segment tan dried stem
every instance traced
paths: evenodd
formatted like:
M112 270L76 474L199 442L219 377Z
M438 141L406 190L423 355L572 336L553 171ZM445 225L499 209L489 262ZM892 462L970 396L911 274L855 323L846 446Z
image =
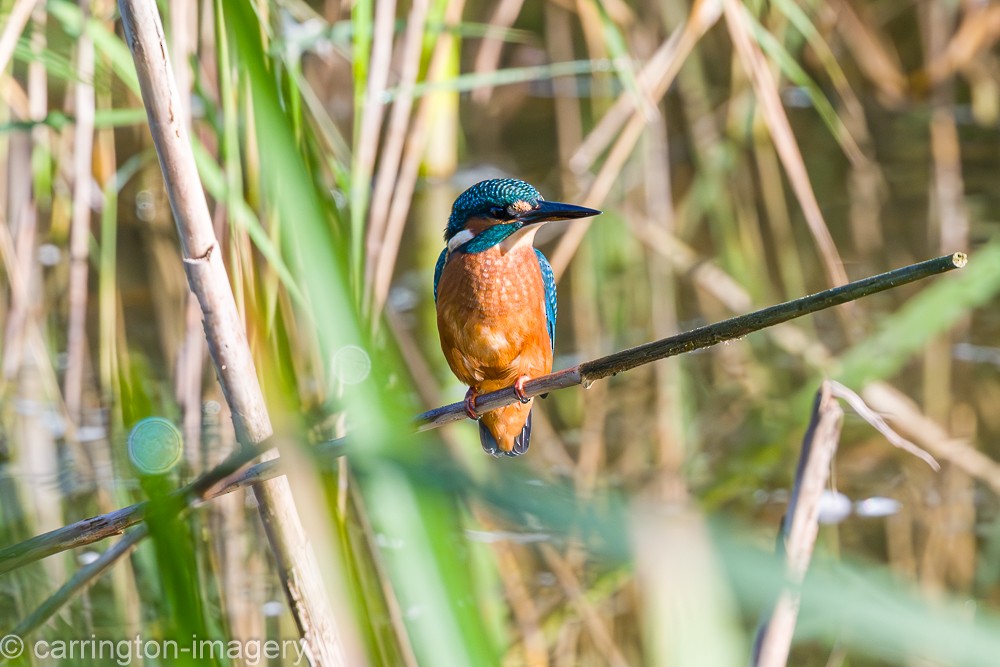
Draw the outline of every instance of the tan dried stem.
M872 425L894 445L921 459L937 471L941 468L930 455L892 430L857 394L837 382L827 380L822 383L814 403L809 426L805 434L790 500L780 531L782 550L785 555L787 586L780 594L770 616L759 627L754 647L753 667L782 667L787 663L795 628L800 600L800 587L807 572L818 534L822 496L830 478L832 462L837 450L844 414L837 400L843 400L860 416Z
M372 301L373 323L385 305L406 220L408 216L422 155L424 151L431 122L431 113L434 108L433 96L425 95L421 100L406 137L405 147L392 194L381 250L378 254L373 280ZM427 81L431 83L443 79L455 48L455 37L450 33L443 33L435 46L427 72ZM445 25L456 25L461 19L465 0L450 0L444 16Z
M814 192L800 151L780 98L777 83L759 46L752 37L752 30L746 15L747 9L736 0L723 0L724 12L732 41L741 61L749 76L764 119L795 194L799 202L823 263L828 283L832 286L844 284L848 281L842 260L824 219Z
M93 87L94 67L94 46L86 30L82 30L78 38L74 105L76 118L74 132L74 177L70 247L70 263L68 297L69 307L66 373L64 379L64 396L71 424L79 425L81 417L84 375L87 347L86 321L87 315L89 260L89 246L91 231L92 158L94 131L95 96ZM81 0L80 5L84 21L89 17L89 0Z
M413 0L401 49L400 91L393 104L389 119L371 199L366 238L365 284L366 294L366 303L370 303L376 280L376 273L388 222L395 187L409 132L413 102L413 87L417 81L425 25L429 8L429 0Z
M613 138L614 143L598 174L588 186L581 202L584 206L599 207L607 196L649 122L647 115L635 108L635 96L625 92L586 138L569 162L571 169L580 175L589 169ZM640 72L638 78L640 85L647 87L649 100L657 103L665 94L683 63L699 39L718 19L721 13L720 0L700 0L692 9L689 20L675 30ZM574 223L561 238L550 259L556 278L562 275L583 239L593 220L587 219Z
M504 41L499 37L488 33L482 40L476 55L473 66L473 74L484 74L498 69ZM490 28L498 32L510 28L520 13L524 0L500 0L496 5L488 24ZM479 104L486 104L492 95L493 85L484 85L473 90L471 96L473 101Z
M0 72L5 72L14 52L18 41L30 17L35 6L40 0L17 0L6 18L2 33L0 33Z
M838 31L848 49L852 52L854 61L861 71L878 89L889 105L899 105L904 101L907 93L908 83L895 54L888 45L884 44L883 34L876 30L877 25L868 14L866 6L857 6L847 0L831 0L829 4L838 16Z
M798 587L803 581L810 562L819 528L818 519L822 495L830 475L832 461L838 445L844 414L832 392L829 383L824 382L817 394L811 417L811 422L804 438L795 483L782 529L783 542L789 586L782 591L769 618L759 629L755 647L754 667L781 667L786 665L791 645L800 602Z
M10 633L22 638L41 626L79 592L94 582L124 556L128 555L148 534L148 527L144 524L127 532L122 539L75 572L70 579L20 622Z
M750 333L780 324L804 315L845 303L916 280L965 266L968 257L963 253L954 253L843 285L669 337L624 350L528 381L524 385L524 394L529 398L555 390L577 385L588 387L594 382L660 359L681 354L745 336ZM459 402L423 413L417 419L422 430L467 418L464 403ZM479 414L512 404L518 399L512 387L478 396L476 404Z
M359 125L356 150L353 156L352 175L352 197L361 201L352 201L352 206L364 206L368 196L376 159L385 111L384 93L387 87L392 57L396 7L396 0L379 0L376 4L368 78L365 92L361 117L355 120ZM403 45L401 78L404 84L414 82L419 66L419 39L414 40L415 34L422 30L428 3L418 1L412 6ZM388 140L392 143L383 153L382 169L394 168L399 155L399 125L408 119L412 96L408 96L394 104ZM374 218L369 220L365 253L365 284L369 286L384 229L384 214L380 214L377 223ZM379 191L376 185L376 196L384 196Z
M552 570L569 600L583 620L589 633L589 637L601 655L603 663L615 667L625 667L629 664L616 644L606 623L597 610L584 594L580 582L569 563L551 545L543 543L540 547L540 551L548 567Z
M273 433L243 325L237 308L199 177L183 116L162 25L155 3L149 0L119 0L126 39L133 56L152 135L179 234L184 265L190 287L197 296L202 310L207 341L223 393L231 410L237 438L245 447L254 447ZM261 515L292 611L313 660L320 664L345 664L347 660L343 628L331 611L318 565L296 510L286 477L253 486Z
M701 36L716 23L722 12L721 0L698 0L692 8L688 20L674 30L638 73L637 82L653 103L657 103L666 93L680 68ZM571 170L578 174L583 174L589 170L611 142L620 134L622 126L637 114L634 95L625 90L581 143L568 163Z

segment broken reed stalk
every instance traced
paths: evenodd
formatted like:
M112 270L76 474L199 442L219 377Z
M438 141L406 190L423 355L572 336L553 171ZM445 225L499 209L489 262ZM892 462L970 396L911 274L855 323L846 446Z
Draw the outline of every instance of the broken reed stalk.
M142 502L107 513L78 521L10 546L0 549L0 575L27 564L69 549L79 548L120 533L145 519L148 502ZM234 475L261 453L251 448L240 448L221 463L172 495L169 500L177 511L242 488L275 478L279 475L279 459L275 458L267 460L245 469L238 475ZM331 441L323 446L327 456L335 457L343 454L342 441Z
M526 383L526 391L531 396L593 381L653 361L742 336L748 333L847 301L964 266L967 260L964 253L956 253L902 268L799 299L600 358ZM146 504L142 503L76 522L0 550L0 574L62 551L81 547L120 533L143 519ZM199 477L175 494L180 507L193 505L254 483L274 478L280 474L277 460L266 461L245 470L237 477L231 477L258 455L257 450L243 449L232 453L223 463ZM421 431L466 418L463 404L457 403L427 412L417 417ZM480 396L477 403L481 410L500 408L517 400L511 388ZM318 459L343 456L347 451L343 439L321 444Z
M125 534L123 538L92 561L84 565L72 575L68 581L52 594L38 607L8 633L23 638L46 622L78 592L88 586L110 568L122 557L130 553L148 534L148 527L144 524Z
M799 317L934 275L966 266L967 256L959 252L904 267L713 324L704 326L673 336L625 350L526 382L525 394L529 397L581 384L587 387L595 381L656 361L745 336L750 333ZM459 402L428 411L417 417L418 429L422 431L467 418L464 403ZM512 404L517 400L512 387L478 396L476 406L480 414Z
M273 433L244 328L227 275L181 111L182 107L159 14L154 0L118 0L126 40L133 57L150 128L181 243L183 262L191 290L201 306L208 346L223 393L230 408L238 441L245 447L254 448ZM254 485L259 510L293 616L316 664L346 664L343 634L331 611L316 558L297 513L287 479L282 477Z
M844 415L829 381L823 381L814 403L809 426L804 437L789 504L780 529L779 550L784 551L788 584L781 592L770 614L758 628L754 643L751 663L753 667L780 667L787 664L800 604L800 586L806 575L818 534L820 503L830 475L832 460L837 449Z
M0 556L0 574L51 554L90 543L117 534L143 521L149 502L142 502L107 514L80 521L16 545L20 552L8 558ZM237 477L236 472L259 454L251 448L240 448L214 468L173 494L169 499L176 511L182 513L190 510L199 502L274 478L280 474L279 459L272 458L245 469ZM10 632L22 638L43 624L77 593L99 577L122 557L130 553L149 533L146 525L127 531L123 538L93 561L85 565ZM338 456L342 451L342 441L331 441L322 447L327 456Z

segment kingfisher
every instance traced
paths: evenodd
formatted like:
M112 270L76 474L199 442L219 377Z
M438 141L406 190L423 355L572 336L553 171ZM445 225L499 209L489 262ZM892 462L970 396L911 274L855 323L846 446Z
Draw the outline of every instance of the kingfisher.
M543 222L584 218L601 214L599 210L545 200L533 186L515 178L485 180L469 188L456 199L443 236L446 244L435 266L434 291L441 348L453 373L469 387L464 400L467 416L478 421L481 446L492 456L518 456L528 450L531 428L531 399L525 395L524 382L551 372L556 330L557 304L555 277L549 261L532 245L536 233ZM478 395L512 386L520 402L480 415L475 408Z

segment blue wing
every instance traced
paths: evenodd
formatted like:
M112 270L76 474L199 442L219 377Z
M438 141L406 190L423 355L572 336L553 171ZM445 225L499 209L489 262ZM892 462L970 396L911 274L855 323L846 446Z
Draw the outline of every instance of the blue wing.
M545 292L545 307L547 327L552 348L554 351L556 332L557 306L557 297L555 275L549 262L539 249L535 249L542 275Z
M433 288L434 290L434 298L436 304L438 286L446 261L448 251L447 246L440 254L435 267Z

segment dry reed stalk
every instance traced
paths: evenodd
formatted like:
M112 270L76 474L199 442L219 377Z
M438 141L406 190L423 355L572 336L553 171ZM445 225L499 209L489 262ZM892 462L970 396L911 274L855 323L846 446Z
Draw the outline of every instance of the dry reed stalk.
M4 266L10 293L4 320L3 359L3 380L8 381L14 380L26 364L25 351L29 344L28 338L38 326L32 314L35 297L33 290L37 282L33 278L35 271L35 253L37 245L37 207L32 204L30 173L15 167L17 162L26 159L30 161L31 146L26 137L16 135L11 138L8 155L10 168L10 177L6 180L8 187L6 202L9 216L0 227L0 260Z
M923 544L918 578L926 590L942 590L947 580L959 591L968 591L975 567L974 527L976 512L972 494L973 478L955 465L927 484L938 491L941 500L917 516L927 537ZM955 92L951 82L943 82L931 91L930 142L932 165L928 218L928 240L932 246L943 247L969 242L969 218L966 210L961 148L954 114ZM936 337L924 349L922 407L924 414L937 423L960 425L968 422L951 419L955 400L952 378L962 371L954 367L951 351L954 339L963 340L969 329L968 319ZM926 67L930 69L934 60L947 50L957 21L957 8L932 2L917 13L922 26ZM975 424L975 414L968 423Z
M402 358L413 380L413 385L425 405L439 405L443 400L434 371L428 362L414 337L413 331L406 327L397 313L391 308L386 308L385 313L385 321ZM446 429L441 432L440 437L453 456L455 460L465 462L468 450L454 432Z
M383 244L377 258L372 293L372 316L373 323L383 309L387 298L400 244L429 130L434 100L432 95L425 95L421 100L408 132L388 213ZM436 43L427 70L427 81L431 83L443 79L452 57L452 51L455 47L455 36L445 32ZM457 25L461 20L466 0L450 0L445 10L444 21L446 26Z
M780 548L785 555L788 585L780 594L768 618L761 623L755 639L752 664L756 667L780 667L786 665L794 631L800 598L799 588L804 580L818 534L821 497L830 477L833 458L836 452L843 420L843 411L837 401L842 399L860 416L888 439L891 444L921 459L937 472L941 469L933 457L892 430L877 412L871 409L859 395L835 381L826 380L821 385L814 402L810 423L805 435L789 503L779 534Z
M402 665L406 667L415 667L419 665L406 624L404 611L397 595L384 558L378 534L372 525L364 499L357 484L350 484L345 493L344 505L340 509L340 517L350 516L358 522L364 539L361 552L355 555L356 560L365 559L359 567L370 566L376 576L393 632ZM347 465L340 465L338 471L342 476L340 483L341 490L348 486L345 480Z
M413 89L418 77L423 43L424 29L429 9L429 0L414 0L409 14L401 48L401 65L399 91L390 114L370 204L366 240L365 283L366 297L364 302L367 306L372 302L378 265L378 259L381 254L395 189L411 123L411 113L413 105Z
M670 502L682 502L688 497L687 484L682 472L687 450L683 428L684 418L681 395L681 374L674 364L661 363L654 365L655 437L656 449L652 457L661 472L658 496ZM672 236L676 221L672 213L675 207L672 190L669 185L671 181L668 132L664 125L655 125L650 128L645 206L645 210L668 212L656 228ZM649 305L651 334L655 338L662 338L680 329L678 313L679 301L671 267L662 262L652 261L651 251L647 251L647 269L649 277Z
M882 34L874 29L877 25L870 15L865 5L857 5L846 0L832 0L829 4L837 16L838 32L848 50L852 53L854 62L862 72L878 89L888 106L897 106L905 101L909 85L893 50L884 43Z
M571 160L569 166L579 173L590 167L624 121L624 128L617 132L617 138L599 172L587 188L581 203L586 206L600 207L618 178L625 164L650 121L648 115L634 109L634 99L622 96L606 115L607 120L594 129ZM651 59L644 78L652 81L652 99L657 102L666 92L680 68L701 36L717 21L721 11L719 0L704 0L693 7L688 21L678 28ZM551 257L553 270L558 279L566 269L593 220L587 219L574 223L563 235ZM631 99L632 108L625 99Z
M860 392L864 400L873 410L885 416L886 421L896 430L928 451L936 458L946 461L987 485L996 493L1000 495L1000 464L976 448L970 440L952 435L938 423L924 414L912 399L884 382L872 382Z
M93 84L95 57L93 44L86 30L82 30L77 40L77 54L74 109L76 118L74 130L73 163L74 180L70 245L70 266L68 296L69 310L67 340L67 356L64 389L66 407L72 426L79 426L81 421L84 372L87 356L87 337L86 328L88 295L89 247L91 228L91 194L95 99ZM84 22L89 18L89 0L79 0Z
M201 312L196 296L189 291L185 298L184 311L184 335L182 343L178 349L175 372L175 396L182 413L182 431L185 449L185 460L191 465L193 470L201 470L202 452L201 448L202 406L202 383L205 354L205 344L201 319Z
M604 59L608 56L598 4L589 0L568 0L567 5L572 7L577 16L582 34L585 48L590 58L595 59ZM591 86L595 87L598 97L608 90L606 83L607 76L592 77Z
M573 571L573 567L550 544L542 543L539 548L545 562L555 575L568 600L583 620L595 648L601 656L603 664L619 667L625 667L629 664L620 650L605 622L593 605L585 596L579 580Z
M181 412L183 441L185 449L184 458L193 469L199 471L203 469L201 426L202 418L202 383L205 355L205 344L198 300L187 287L184 291L183 322L184 337L176 352L174 392ZM197 29L196 2L185 1L172 3L170 12L171 30L171 51L175 61L183 64L174 70L179 98L179 116L187 131L191 133L191 118L189 101L192 82L190 58L197 50ZM205 52L212 52L212 48L206 48Z
M354 121L358 126L352 169L352 209L357 206L362 210L351 214L363 217L373 207L367 206L379 143L385 107L382 97L387 87L391 66L396 8L396 0L376 0L368 79L364 97L361 118ZM408 23L403 50L409 52L403 56L401 77L404 84L415 81L419 67L419 52L420 40L413 41L414 31L422 29L427 9L427 3L418 1L411 9L410 18L416 25ZM384 228L384 214L377 221L370 220L365 251L366 285L370 283L370 274L373 270ZM399 123L408 120L412 94L394 104L389 133L399 132ZM398 159L399 147L382 157L384 166L388 158ZM380 228L376 231L370 228L374 223ZM393 137L393 142L399 142L399 137ZM417 49L415 58L413 51Z
M965 247L959 244L969 244L969 219L965 205L965 190L957 125L951 109L954 104L953 100L948 102L948 106L940 105L933 111L930 126L930 134L933 163L933 180L934 196L930 198L936 210L930 217L938 222L939 234L937 247L944 248Z
M18 326L23 327L21 347L13 346L4 350L4 381L8 381L16 376L23 363L33 363L39 374L43 384L44 394L48 400L56 402L56 409L60 417L65 418L65 407L61 400L58 377L49 357L47 343L36 319L29 311ZM11 236L9 225L0 223L0 262L5 268L12 295L17 295L26 305L32 303L30 288L30 272L19 267L20 264L30 265L34 257L34 240L27 251L19 249L18 244ZM34 220L26 220L25 224L34 224ZM84 458L82 465L86 468L88 461ZM34 229L30 232L34 239Z
M735 601L730 598L721 564L704 518L687 503L662 505L637 503L630 513L630 535L635 554L636 584L643 611L643 641L647 664L663 667L701 667L705 665L737 665L742 663L742 648L737 641L739 621Z
M637 80L640 87L654 106L665 95L680 68L699 39L715 24L722 13L721 0L698 0L692 8L688 19L674 30L638 73ZM620 133L623 125L636 115L635 96L625 91L620 96L585 138L568 162L570 169L578 174L582 174L591 168L599 156Z
M776 82L765 57L753 37L744 6L734 0L722 0L727 24L733 44L749 76L764 118L777 151L801 208L822 260L828 283L832 286L846 283L847 279L842 260L824 219L810 181L803 159L780 98ZM837 312L846 318L847 311L842 309Z
M800 602L799 588L803 581L810 562L819 528L818 518L821 498L829 477L833 458L837 448L844 414L835 397L830 382L824 382L817 394L812 411L810 423L805 435L789 503L781 529L781 547L785 553L788 585L781 593L769 617L760 626L755 640L752 663L753 667L783 667L787 663Z
M230 407L239 443L251 449L271 436L272 430L243 325L239 316L198 174L186 129L179 114L180 103L156 4L148 0L120 0L119 5L127 42L134 59L150 127L180 238L184 265L192 291L198 296L204 317L206 337L222 390ZM320 571L298 516L287 479L280 478L253 486L262 518L293 615L313 660L321 664L347 664L349 646L358 646L345 637L341 623L332 615ZM360 664L364 659L353 653L351 664Z
M920 512L921 498L924 494L924 490L915 488L916 485L909 485L904 489L906 496L902 500L898 512L886 518L886 552L888 564L892 571L907 581L917 581L917 563L915 539L913 525L917 520L915 514Z
M850 171L848 183L849 222L855 248L864 248L871 252L876 252L885 247L885 240L882 228L882 207L887 194L888 188L884 175L879 168L873 165L854 168Z
M541 629L539 609L533 596L526 583L530 578L530 572L525 572L517 557L515 546L507 540L497 540L489 542L496 561L499 576L516 625L520 634L520 644L524 654L523 663L529 667L545 667L549 664L547 642ZM472 514L483 530L490 532L497 531L499 527L489 514L489 510L474 502L470 507Z
M267 551L253 548L256 527L252 517L246 513L244 494L234 494L215 502L207 519L207 530L212 536L211 545L214 561L211 566L219 579L220 607L223 611L232 641L246 641L264 637L271 638L276 634L268 634L261 621L261 607L266 601L262 596L267 594L254 584L267 578Z
M577 621L564 623L559 629L554 645L555 667L577 667L584 663L579 654L579 642L582 632L582 624Z
M962 253L955 253L898 269L777 305L670 337L622 351L529 381L524 386L525 395L531 397L551 391L577 385L588 387L596 381L653 361L680 354L744 336L751 332L779 324L803 315L844 303L932 275L964 266L968 258ZM417 419L422 430L467 418L463 403L455 403L423 413ZM480 395L476 404L480 413L510 405L517 399L512 388Z
M37 326L34 319L35 306L40 278L36 260L39 193L32 193L31 173L17 165L29 163L32 150L49 150L49 129L40 125L32 129L30 142L24 141L24 151L28 153L29 162L21 162L22 152L16 149L24 139L8 135L0 147L0 154L7 154L9 158L0 177L8 190L0 189L0 201L7 202L10 225L3 228L4 239L7 249L2 259L7 270L10 287L10 296L7 313L3 313L4 328L3 349L3 379L11 379L22 367L29 327ZM25 107L26 117L33 121L42 121L47 113L48 98L46 69L39 60L46 44L44 8L36 7L32 19L31 49L39 58L29 64ZM11 111L21 105L11 102ZM13 86L14 78L8 77L7 83ZM13 232L14 239L7 238Z
M148 535L148 527L144 524L127 532L123 538L92 561L77 570L71 578L22 621L9 633L23 638L43 624L74 596L92 583L124 556L130 553L140 541Z
M608 409L608 387L603 383L582 395L583 411L578 452L574 475L574 481L577 493L585 498L590 496L598 479L602 463L606 458L604 432ZM574 265L572 298L573 302L571 310L575 344L580 354L587 358L593 358L600 355L602 333L597 309L593 307L594 300L599 298L593 254L589 245L581 248Z
M484 74L498 70L504 42L500 37L487 33L482 39L473 64L472 73L477 74ZM520 13L524 0L500 0L496 4L488 22L491 29L499 32L511 28ZM493 86L485 85L472 90L471 99L478 104L487 104L492 94Z
M582 137L582 123L579 92L575 77L556 77L552 83L555 92L554 103L556 137L559 154L559 164L567 164L570 157L579 145ZM553 3L545 3L545 42L550 62L567 62L574 59L574 48L569 12ZM560 169L561 193L570 193L577 188L571 175L564 169Z
M15 50L18 40L23 32L34 9L39 0L16 0L7 17L3 30L0 34L0 72L5 72Z
M957 73L969 67L972 60L989 51L1000 37L1000 6L984 4L970 4L963 7L964 15L960 24L952 33L945 48L938 50L932 54L925 65L924 74L927 86L934 88L945 82Z
M776 264L783 283L784 293L800 293L806 289L806 281L802 268L801 256L796 246L792 221L787 204L786 193L777 156L772 143L763 141L756 141L753 152L754 164L759 175L758 181L765 219L771 235L778 260Z

